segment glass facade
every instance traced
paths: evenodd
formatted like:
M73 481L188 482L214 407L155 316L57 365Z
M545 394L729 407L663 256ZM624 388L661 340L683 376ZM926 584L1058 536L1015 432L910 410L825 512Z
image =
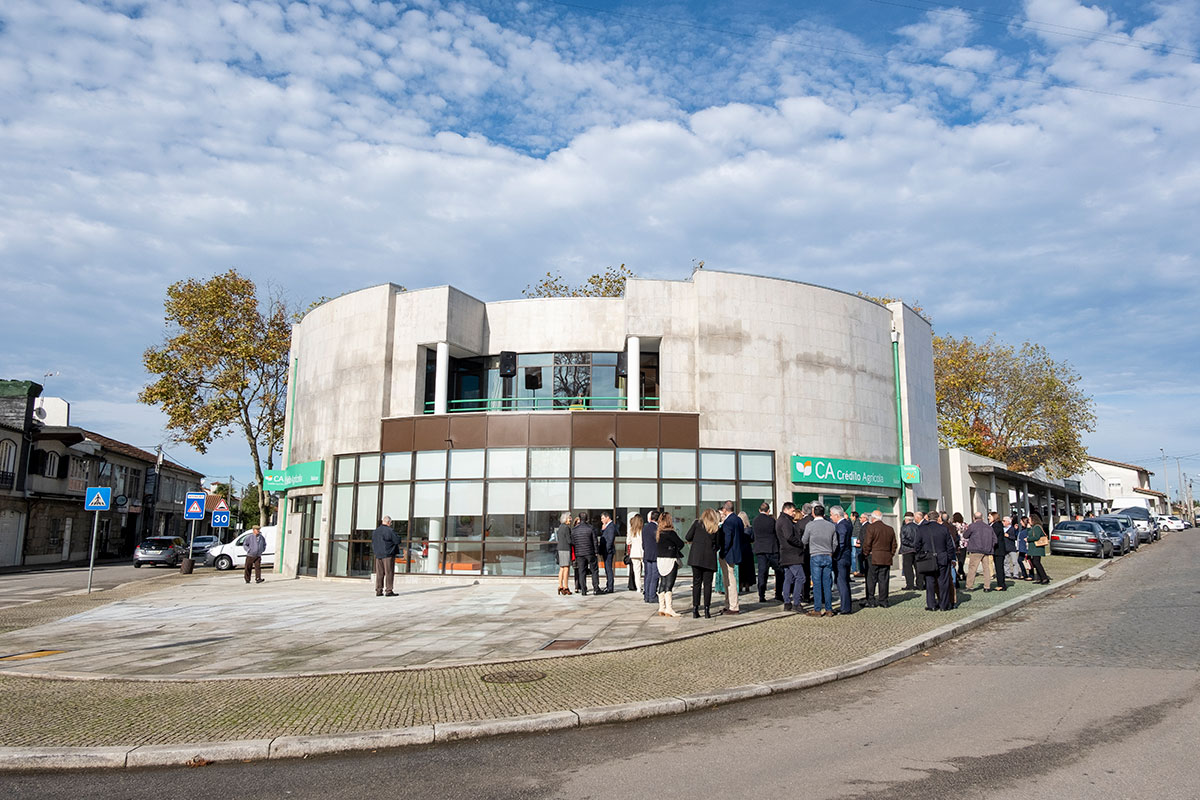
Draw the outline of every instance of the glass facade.
M627 378L618 375L619 352L550 352L516 354L516 375L502 376L499 355L462 358L451 357L448 367L448 412L571 410L626 410ZM658 353L641 353L641 408L647 410L658 410ZM427 351L425 385L425 413L433 413L436 369L436 352Z
M348 455L335 457L331 535L326 567L330 576L368 577L373 573L370 534L386 515L405 544L395 566L400 573L515 575L557 575L555 530L560 513L588 511L595 524L601 511L613 511L619 528L617 553L624 553L628 518L660 508L672 513L679 536L683 537L701 509L731 500L753 516L763 499L774 505L774 453L764 451L642 449L495 448L491 449ZM315 553L306 554L304 548L314 546L302 537L301 574L315 574Z

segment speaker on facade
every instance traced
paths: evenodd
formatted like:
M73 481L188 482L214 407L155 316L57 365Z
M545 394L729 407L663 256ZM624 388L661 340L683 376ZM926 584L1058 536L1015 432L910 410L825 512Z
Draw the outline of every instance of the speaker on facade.
M538 367L534 368L527 368L525 371L525 389L531 391L535 391L542 388L542 368Z
M617 360L616 373L618 377L627 377L628 371L627 357L628 355L627 351L620 351L617 355Z
M500 357L499 376L505 378L515 377L517 369L517 354L512 351L502 351Z

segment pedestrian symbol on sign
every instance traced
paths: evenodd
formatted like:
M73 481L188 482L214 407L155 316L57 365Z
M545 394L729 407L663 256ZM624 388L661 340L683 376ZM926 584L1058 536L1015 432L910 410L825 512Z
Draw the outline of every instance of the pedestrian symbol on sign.
M107 487L88 487L85 494L85 510L100 511L105 511L109 510L111 502L111 488Z
M203 513L203 508L198 501L193 501L188 507L188 514L194 514Z

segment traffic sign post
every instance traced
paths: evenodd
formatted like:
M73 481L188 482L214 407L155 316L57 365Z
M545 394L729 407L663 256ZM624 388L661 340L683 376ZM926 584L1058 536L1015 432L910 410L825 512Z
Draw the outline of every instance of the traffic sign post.
M192 549L194 545L195 522L204 519L207 494L203 492L187 492L185 497L184 520L192 522L190 533L187 558L191 560Z
M85 492L85 510L90 510L94 512L94 521L90 548L87 593L90 594L92 588L95 554L98 531L99 512L109 510L111 506L111 487L88 487Z

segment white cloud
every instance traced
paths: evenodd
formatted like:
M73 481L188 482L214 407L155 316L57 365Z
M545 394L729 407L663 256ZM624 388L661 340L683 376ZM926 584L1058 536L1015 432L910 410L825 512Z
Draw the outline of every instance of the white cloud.
M1181 358L1196 335L1196 234L1191 231L1200 201L1199 110L1043 85L1063 79L1124 94L1200 105L1200 70L1183 55L1083 41L1033 41L1030 52L990 40L966 17L937 15L901 31L904 42L874 61L846 54L868 48L849 33L798 24L764 40L732 40L694 31L636 30L620 21L558 17L532 5L508 19L429 4L421 10L370 4L362 14L317 13L310 7L163 2L136 18L64 0L5 8L0 44L0 94L10 101L0 119L0 264L7 291L0 296L0 331L22 345L0 358L6 378L62 368L76 406L124 431L156 425L132 401L141 382L140 353L160 336L162 295L169 282L235 268L287 288L298 303L388 280L411 286L450 282L487 299L512 297L547 270L563 269L576 278L621 261L643 274L682 278L695 258L713 267L778 275L921 300L947 332L1037 339L1090 375L1157 368L1163 348ZM1028 3L1027 16L1126 36L1121 22L1076 3ZM1195 31L1195 16L1179 3L1155 12ZM1114 394L1112 408L1145 409L1149 399ZM1153 21L1135 32L1185 45ZM1175 387L1184 393L1198 386L1192 369ZM804 49L808 43L834 43L837 51ZM1110 312L1119 308L1128 325L1111 325ZM887 65L888 54L918 63Z

